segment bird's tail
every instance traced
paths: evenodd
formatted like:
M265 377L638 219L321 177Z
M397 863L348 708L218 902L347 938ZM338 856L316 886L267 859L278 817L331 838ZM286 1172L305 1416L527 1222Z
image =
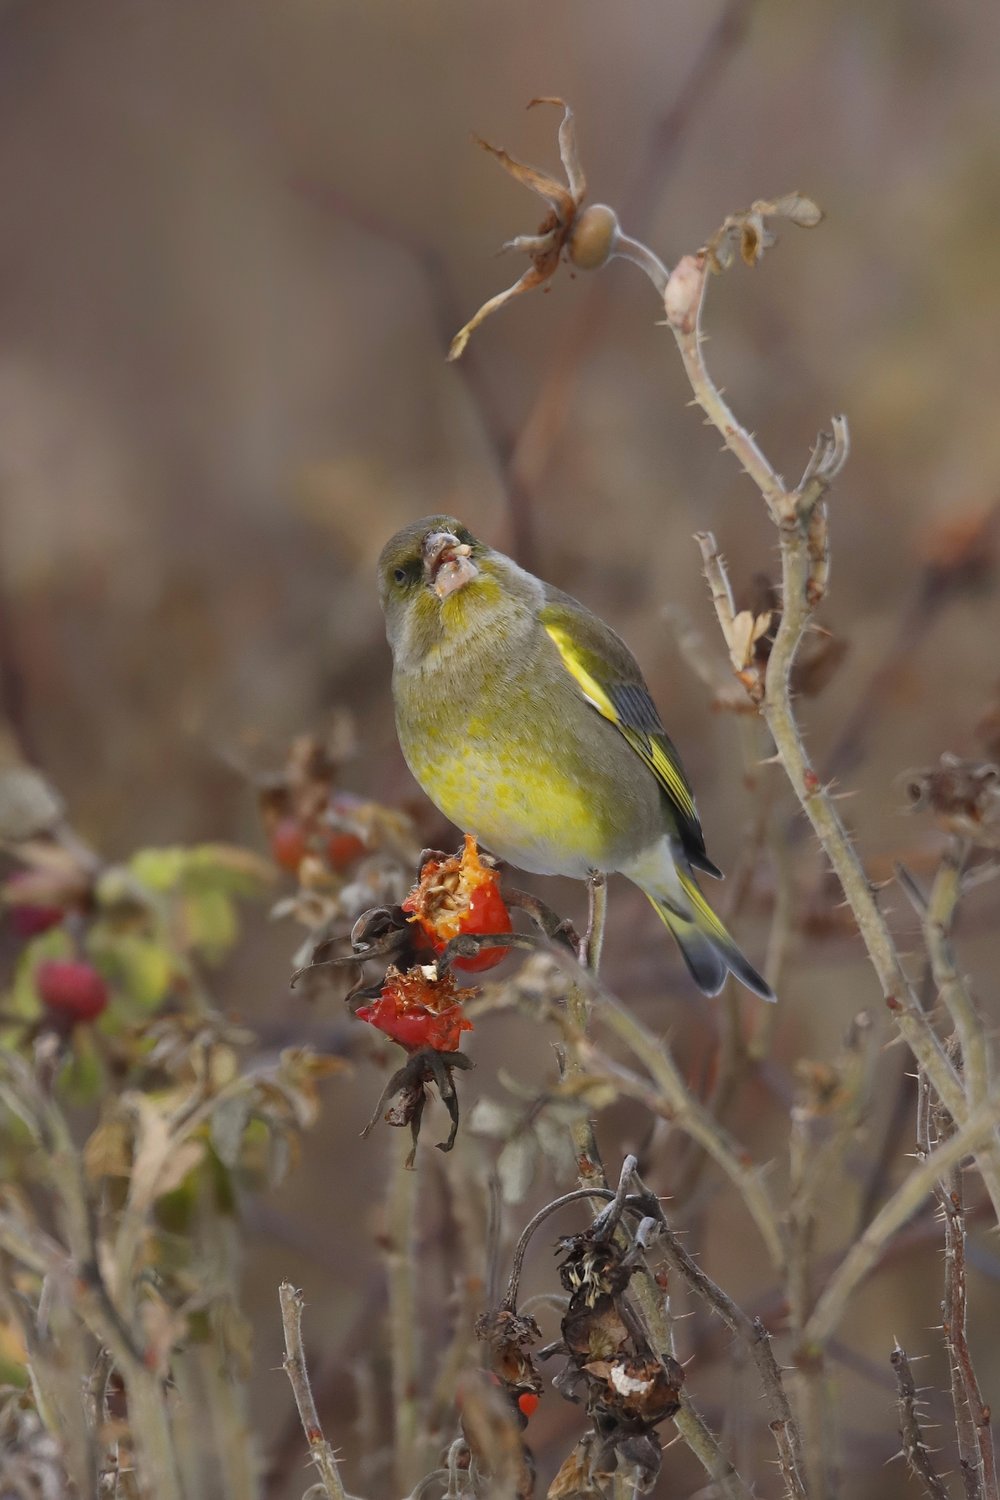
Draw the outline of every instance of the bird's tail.
M677 942L689 971L701 992L708 996L718 995L730 971L751 991L766 1001L775 1001L776 997L770 986L748 961L708 903L690 874L678 867L676 873L684 899L682 912L680 900L665 901L647 890L646 894Z

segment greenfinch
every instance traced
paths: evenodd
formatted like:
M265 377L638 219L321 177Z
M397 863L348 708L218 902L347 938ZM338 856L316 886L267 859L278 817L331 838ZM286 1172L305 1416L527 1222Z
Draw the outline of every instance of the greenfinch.
M379 589L392 656L396 725L403 754L416 780L444 815L503 860L525 871L587 879L598 873L620 872L643 890L676 940L695 983L706 996L718 994L729 971L763 1000L776 998L709 906L695 880L694 870L721 877L708 855L689 782L630 650L613 630L575 599L538 579L475 537L455 518L434 515L402 528L384 547L378 563Z

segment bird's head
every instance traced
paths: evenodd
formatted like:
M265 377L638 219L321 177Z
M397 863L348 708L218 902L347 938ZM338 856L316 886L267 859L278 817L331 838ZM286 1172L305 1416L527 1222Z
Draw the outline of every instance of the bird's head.
M441 515L421 519L398 531L385 546L378 561L379 594L386 620L387 635L398 665L419 665L431 654L459 646L500 619L524 613L541 586L512 561L479 540L456 518Z

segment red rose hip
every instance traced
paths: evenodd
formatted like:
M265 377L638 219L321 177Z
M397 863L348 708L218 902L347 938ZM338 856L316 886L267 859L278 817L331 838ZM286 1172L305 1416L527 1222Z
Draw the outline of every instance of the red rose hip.
M40 999L48 1009L73 1024L95 1020L105 1009L109 998L106 982L93 966L82 960L48 960L41 963L35 973L35 983Z

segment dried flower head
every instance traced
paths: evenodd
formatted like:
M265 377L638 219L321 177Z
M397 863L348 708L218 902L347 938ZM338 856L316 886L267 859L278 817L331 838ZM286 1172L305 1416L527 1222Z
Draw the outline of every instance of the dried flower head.
M781 619L780 590L766 574L758 573L753 577L734 617L731 629L730 656L734 671L753 701L762 701L767 665ZM795 695L815 696L823 690L837 671L848 650L847 641L814 623L803 638L793 664L791 682Z
M613 255L618 235L618 222L613 210L604 204L582 208L586 192L586 180L579 160L572 109L561 98L549 97L531 99L529 109L539 104L554 104L565 111L559 130L560 159L566 175L565 183L512 157L508 152L476 137L477 143L495 157L511 176L545 200L549 210L534 234L516 236L501 248L527 253L530 265L517 282L484 303L453 340L447 358L454 361L462 355L470 337L486 318L516 297L548 282L556 272L564 250L573 264L581 269L598 269Z
M476 1320L475 1331L477 1339L487 1343L491 1354L490 1367L501 1388L508 1398L523 1425L533 1411L542 1388L542 1380L529 1350L541 1340L541 1332L534 1318L529 1315L519 1315L507 1306L501 1306L481 1314Z
M786 219L799 227L813 228L822 221L823 211L810 199L796 191L774 200L755 200L747 210L728 216L721 227L709 240L704 251L713 270L717 272L728 269L738 254L745 264L752 267L762 258L763 254L775 241L767 221L774 218Z

